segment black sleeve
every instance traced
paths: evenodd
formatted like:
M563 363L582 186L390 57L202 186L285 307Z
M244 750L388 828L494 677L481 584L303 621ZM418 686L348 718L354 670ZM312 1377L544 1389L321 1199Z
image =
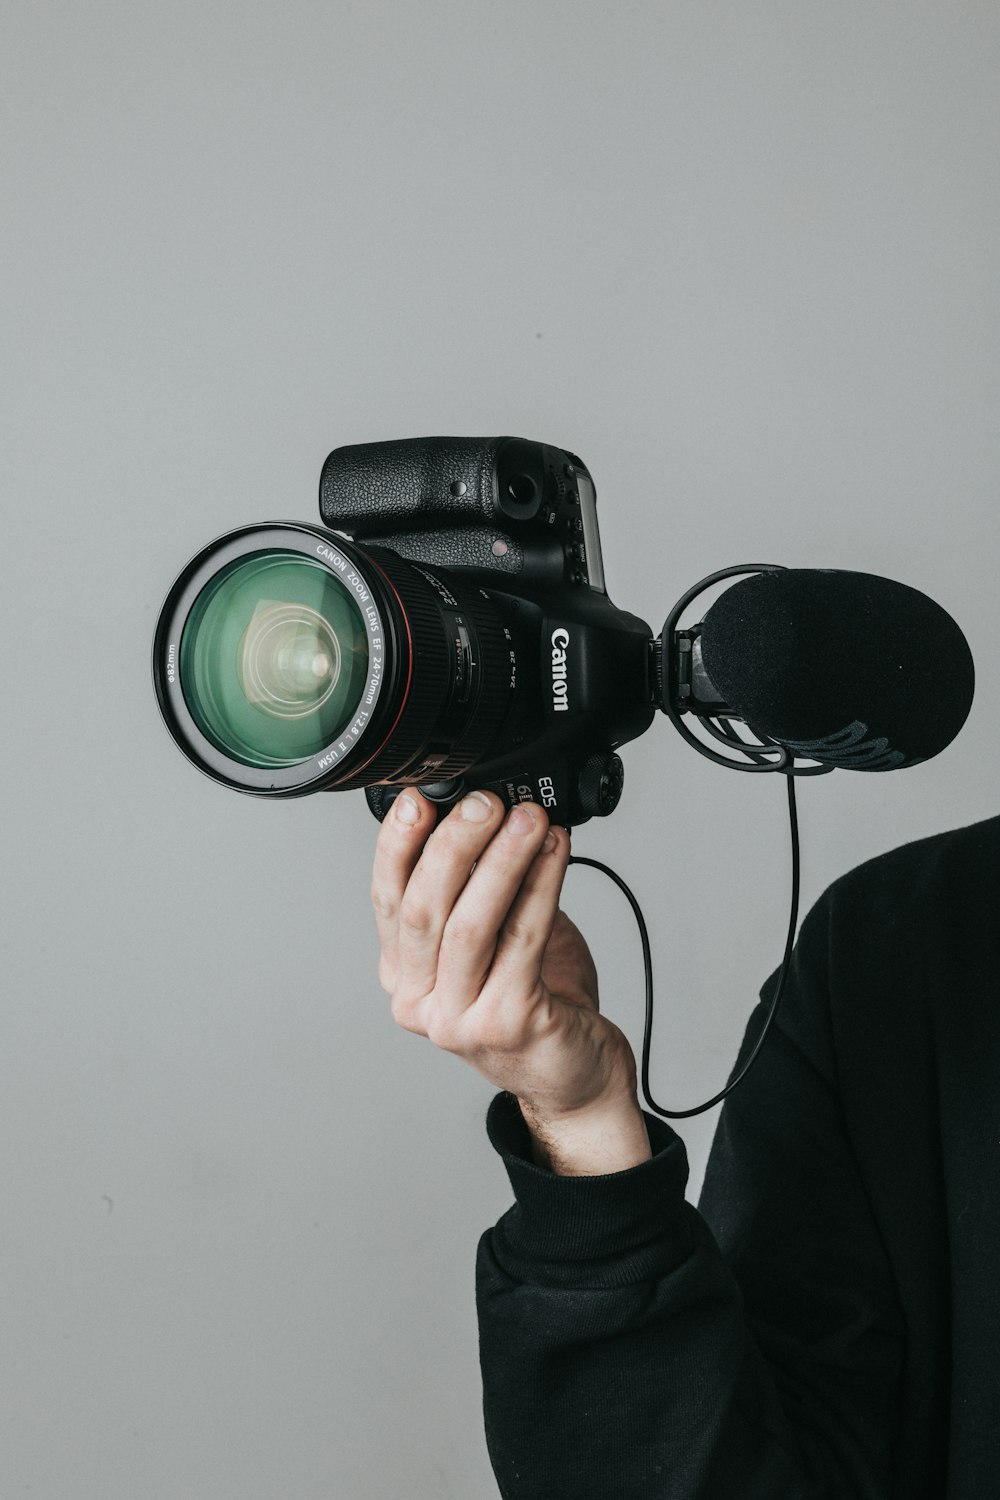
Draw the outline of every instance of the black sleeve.
M514 1096L497 1094L486 1117L490 1140L504 1161L517 1202L478 1243L477 1292L486 1441L503 1500L882 1500L892 1494L891 1461L901 1336L892 1278L847 1138L825 1045L821 916L814 911L803 926L781 1012L784 1026L770 1034L752 1071L723 1107L699 1211L684 1201L687 1165L683 1143L664 1120L644 1111L653 1157L628 1171L599 1177L559 1177L533 1165L528 1132ZM765 1004L751 1016L737 1068L760 1031Z

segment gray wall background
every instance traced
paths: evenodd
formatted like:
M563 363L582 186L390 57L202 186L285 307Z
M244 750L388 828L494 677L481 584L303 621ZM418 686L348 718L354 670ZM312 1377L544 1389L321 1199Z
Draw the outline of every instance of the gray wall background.
M839 774L800 785L805 909L837 874L893 845L994 814L997 710L999 12L993 3L449 3L6 3L2 19L3 287L3 1003L0 1012L0 1390L2 1494L48 1500L468 1499L496 1494L482 1435L473 1278L476 1240L512 1200L482 1123L493 1090L479 1075L394 1025L378 982L367 886L376 828L360 794L276 804L229 794L192 771L161 728L149 681L149 642L159 602L182 563L211 537L252 519L314 518L320 462L339 443L436 433L520 433L579 450L596 475L610 597L658 627L675 598L709 571L748 559L883 572L931 593L962 622L978 660L978 696L969 724L943 757L893 776ZM633 886L651 921L657 975L653 1090L662 1101L689 1105L721 1086L760 984L780 958L789 885L783 782L722 773L685 746L664 719L626 752L627 791L616 817L578 833L576 851L608 860ZM606 1011L642 1046L642 975L637 933L625 902L595 871L570 871L564 903L593 943ZM684 1124L697 1191L715 1115Z

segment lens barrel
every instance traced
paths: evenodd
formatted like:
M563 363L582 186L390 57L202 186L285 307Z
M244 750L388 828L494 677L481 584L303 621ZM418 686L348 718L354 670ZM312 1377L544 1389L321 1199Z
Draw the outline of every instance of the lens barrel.
M359 546L324 528L281 522L245 527L219 538L191 560L174 583L160 612L153 647L153 680L163 720L180 749L203 773L237 790L259 795L294 796L320 790L346 790L391 781L437 780L459 774L487 757L514 699L511 638L488 595L443 569L432 572L383 547Z

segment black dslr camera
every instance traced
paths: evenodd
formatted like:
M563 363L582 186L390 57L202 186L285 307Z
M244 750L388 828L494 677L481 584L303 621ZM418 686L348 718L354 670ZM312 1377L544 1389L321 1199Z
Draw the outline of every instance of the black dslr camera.
M198 768L234 790L275 797L364 787L371 810L381 819L405 783L418 784L426 798L448 807L472 787L493 790L507 807L531 799L567 828L614 811L623 786L618 746L643 734L661 709L691 745L717 764L745 772L814 775L840 768L881 771L919 763L943 749L960 730L972 702L975 669L965 635L939 604L905 584L863 573L746 563L711 574L681 597L655 639L645 621L612 605L605 591L594 484L582 460L565 450L522 438L418 438L342 447L331 452L320 475L320 527L285 521L246 526L217 539L187 565L166 597L155 631L153 669L159 706L174 740ZM754 575L725 590L697 625L680 628L680 614L706 587L739 574ZM721 750L693 734L684 716L690 714Z
M403 784L418 784L427 797L449 807L470 787L490 789L508 807L527 799L546 807L551 821L573 827L614 810L622 789L622 765L615 748L645 732L662 703L658 667L659 645L646 622L612 605L605 590L594 483L578 456L539 442L505 437L411 439L337 448L322 467L319 501L322 527L288 522L247 526L219 538L191 561L172 587L159 617L154 648L154 678L161 712L178 746L201 770L234 790L275 797L364 788L374 815L383 817Z

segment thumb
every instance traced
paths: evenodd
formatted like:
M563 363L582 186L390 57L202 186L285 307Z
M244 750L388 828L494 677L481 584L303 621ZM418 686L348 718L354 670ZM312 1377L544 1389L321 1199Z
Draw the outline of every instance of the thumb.
M559 907L550 937L543 954L541 968L542 981L550 991L561 999L599 1011L598 975L591 952L580 930L563 910Z

